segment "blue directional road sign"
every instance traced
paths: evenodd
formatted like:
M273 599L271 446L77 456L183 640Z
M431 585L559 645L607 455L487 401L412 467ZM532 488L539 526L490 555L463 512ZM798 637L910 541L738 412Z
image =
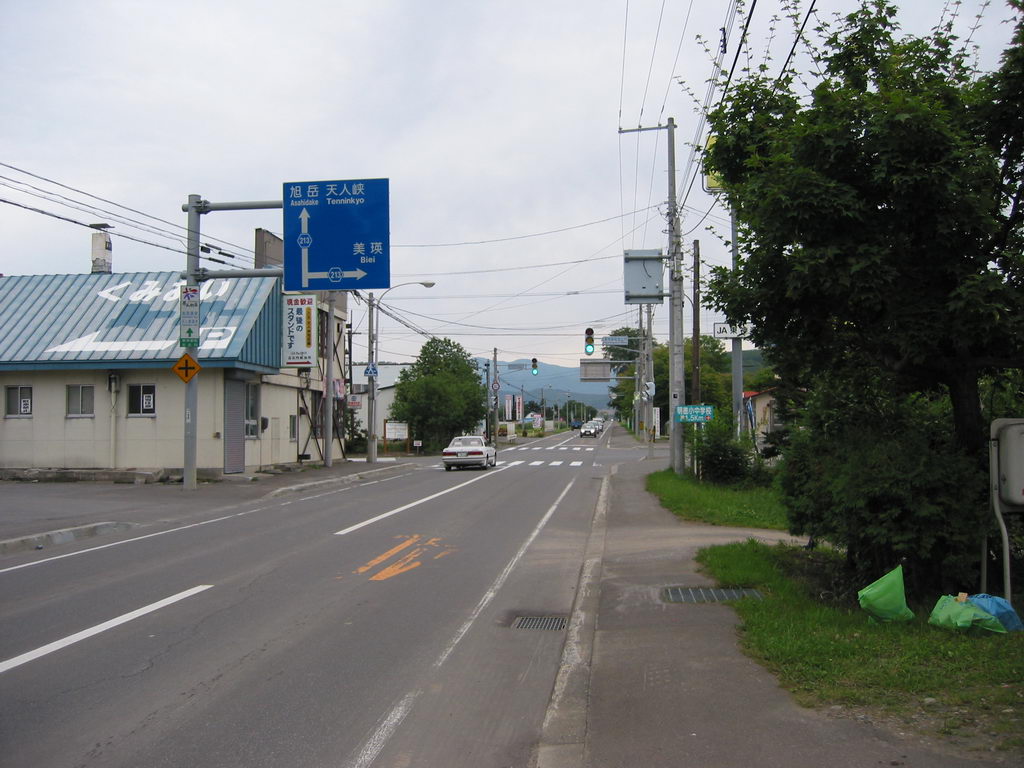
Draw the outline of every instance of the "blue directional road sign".
M289 291L379 289L390 287L389 179L296 182L285 183L283 187L284 289Z

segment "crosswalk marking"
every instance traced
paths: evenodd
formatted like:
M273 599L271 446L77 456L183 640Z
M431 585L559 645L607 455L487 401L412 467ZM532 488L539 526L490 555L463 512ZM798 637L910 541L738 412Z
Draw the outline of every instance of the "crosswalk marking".
M543 465L545 462L541 460L537 460L539 461L534 461L530 462L529 466L536 466Z
M551 461L548 466L560 466L564 463L561 461Z

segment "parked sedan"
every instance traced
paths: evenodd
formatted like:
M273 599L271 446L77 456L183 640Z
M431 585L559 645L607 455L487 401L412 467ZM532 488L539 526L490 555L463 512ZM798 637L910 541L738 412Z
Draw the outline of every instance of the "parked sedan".
M486 444L484 438L479 436L463 436L454 438L442 454L442 460L446 471L450 471L454 467L478 466L485 469L496 464L496 450L494 446Z

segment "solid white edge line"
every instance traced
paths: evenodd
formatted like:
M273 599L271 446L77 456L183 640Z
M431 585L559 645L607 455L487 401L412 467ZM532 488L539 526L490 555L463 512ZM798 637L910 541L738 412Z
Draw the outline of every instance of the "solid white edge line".
M523 544L482 598L467 621L458 630L449 644L434 663L434 668L441 667L482 612L495 596L513 570L575 482L574 478L561 493ZM395 731L408 714L421 691L417 689L407 693L399 703L388 714L364 745L356 759L349 763L349 768L367 768L373 763ZM400 508L384 514L389 515L402 510ZM462 486L454 486L451 490Z
M264 506L256 509L248 510L216 518L127 539L42 559L0 569L0 574L34 566L97 551L104 549L181 531L230 519L236 517L247 515L265 509Z
M199 585L156 602L76 633L0 663L0 674L26 663L64 648L78 642L162 608L211 588L214 585Z
M414 690L407 694L391 711L378 727L363 747L356 759L349 764L351 768L366 768L375 760L394 732L407 715L416 699L422 691Z
M338 536L345 535L416 506L422 504L498 473L505 470L495 468L478 477L460 484L393 509L334 533Z
M482 598L468 619L454 635L452 640L434 664L434 668L441 667L484 609L496 595L522 557L556 510L575 482L575 477L567 485L522 545L518 551Z

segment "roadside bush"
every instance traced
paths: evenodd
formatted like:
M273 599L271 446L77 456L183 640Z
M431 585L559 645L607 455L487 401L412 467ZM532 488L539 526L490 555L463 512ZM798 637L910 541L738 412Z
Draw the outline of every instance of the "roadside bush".
M987 524L986 479L978 464L955 450L944 411L948 404L917 395L887 398L876 390L873 403L862 402L858 408L824 390L811 399L801 429L793 430L780 473L780 486L793 533L827 540L845 550L850 574L866 585L902 562L909 594L925 603L939 592L957 592L977 584L978 546Z
M720 418L705 424L703 429L697 431L696 444L695 448L701 468L702 479L719 484L738 483L748 478L751 465L751 450L733 438L731 420Z

